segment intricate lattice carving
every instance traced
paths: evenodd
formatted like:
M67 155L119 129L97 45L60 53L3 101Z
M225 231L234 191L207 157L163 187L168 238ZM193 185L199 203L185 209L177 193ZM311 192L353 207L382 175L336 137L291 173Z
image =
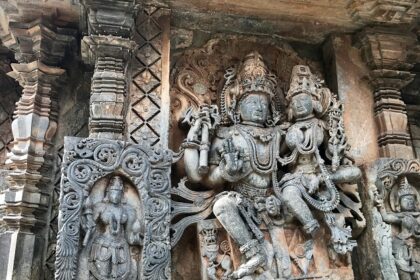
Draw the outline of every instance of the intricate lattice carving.
M170 104L164 104L165 95L164 88L167 81L163 80L165 76L165 71L168 72L167 60L165 63L165 46L168 42L167 33L169 32L167 24L166 25L168 10L154 7L145 7L139 11L136 21L136 25L134 35L134 40L140 46L132 60L132 76L130 88L130 103L127 118L127 122L129 139L136 143L147 143L152 146L158 145L162 145L162 137L166 138L167 132L165 132L166 122L167 121L164 107Z
M140 198L144 211L144 235L142 244L141 271L134 279L168 279L170 271L169 265L170 261L169 226L170 196L170 177L171 154L166 150L153 150L145 147L124 142L108 140L72 138L65 139L65 151L63 165L63 175L61 183L59 232L58 237L56 267L56 279L73 279L87 273L78 263L86 260L86 256L79 255L79 251L82 240L88 240L92 224L81 221L81 216L88 217L96 205L93 200L87 198L93 195L93 187L101 179L112 174L124 177L133 185ZM130 244L134 239L127 239ZM108 190L113 190L112 185ZM132 199L127 195L128 200Z

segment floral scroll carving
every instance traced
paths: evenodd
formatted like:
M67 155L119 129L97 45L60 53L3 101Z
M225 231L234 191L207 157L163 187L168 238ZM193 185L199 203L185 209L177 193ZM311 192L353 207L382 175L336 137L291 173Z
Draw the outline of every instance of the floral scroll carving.
M63 162L63 174L61 183L59 227L56 266L56 279L168 279L170 271L169 215L170 209L170 168L173 154L165 150L158 150L120 141L96 139L67 137L65 141L65 152ZM98 269L102 268L108 269L108 276ZM89 266L83 267L83 261L89 262Z

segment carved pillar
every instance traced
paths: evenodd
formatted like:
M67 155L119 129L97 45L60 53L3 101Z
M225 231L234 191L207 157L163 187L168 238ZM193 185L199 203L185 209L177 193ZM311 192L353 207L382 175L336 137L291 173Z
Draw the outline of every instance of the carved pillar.
M414 76L410 71L414 63L410 55L410 50L412 50L416 41L414 35L406 32L375 28L368 28L359 34L359 41L361 44L362 55L365 61L370 68L369 79L374 91L375 106L375 118L378 130L378 140L380 156L385 157L413 158L413 152L410 141L410 136L408 132L406 106L401 97L401 90L412 81Z
M10 64L13 70L9 75L18 81L22 88L22 96L16 104L12 126L13 139L11 152L7 156L6 166L10 169L8 177L8 187L1 195L0 200L1 206L4 210L3 220L6 225L6 232L0 236L0 244L1 252L0 263L1 279L40 279L42 272L40 268L44 247L44 227L46 223L49 198L49 186L53 161L52 148L52 139L56 133L58 108L57 95L66 70L59 67L63 60L69 47L74 42L73 31L55 27L43 20L38 20L27 24L13 22L9 24L9 33L4 43L15 52L15 56L19 63Z
M96 138L117 139L123 139L124 127L124 118L126 94L127 90L126 75L127 64L131 53L136 47L135 42L129 39L134 22L135 8L135 1L130 0L110 1L104 1L86 0L82 2L85 9L87 24L88 36L85 36L82 41L82 57L85 62L94 66L95 68L92 80L90 107L90 118L89 123L90 137Z

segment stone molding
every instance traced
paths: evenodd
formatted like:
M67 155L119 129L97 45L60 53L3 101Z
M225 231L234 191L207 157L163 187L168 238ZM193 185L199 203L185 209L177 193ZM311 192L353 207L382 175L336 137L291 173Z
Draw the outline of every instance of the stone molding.
M416 44L416 39L414 34L396 29L372 28L366 28L356 36L360 46L363 59L370 69L368 77L374 92L375 106L375 117L378 129L378 143L380 147L380 156L385 157L394 157L413 158L413 152L410 141L410 136L408 132L407 121L406 107L401 95L401 89L413 81L414 75L409 70L414 66L413 55L413 50Z
M89 34L82 39L82 57L85 63L95 65L94 73L92 78L92 82L90 106L90 119L89 123L90 131L90 137L96 138L117 139L122 140L125 126L124 121L124 116L126 108L125 101L127 98L127 91L126 70L131 54L136 48L136 43L130 40L131 32L134 22L134 16L136 12L135 1L105 1L87 0L82 2L82 23L86 23L84 29Z

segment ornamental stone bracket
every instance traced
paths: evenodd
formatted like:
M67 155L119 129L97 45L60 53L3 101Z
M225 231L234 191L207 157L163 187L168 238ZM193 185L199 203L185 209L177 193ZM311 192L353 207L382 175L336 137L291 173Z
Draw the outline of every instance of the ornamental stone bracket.
M173 153L168 150L152 149L144 146L120 141L86 138L66 137L61 185L59 226L56 263L56 279L64 280L79 279L170 279L170 173Z
M383 157L392 157L413 158L413 151L411 145L407 124L407 119L406 106L401 97L401 90L413 80L414 76L409 70L414 66L413 51L416 44L416 38L413 34L397 30L374 28L368 28L358 34L358 38L365 63L369 66L370 70L368 77L374 91L375 105L375 118L378 130L379 155Z
M370 248L359 252L360 267L365 267L367 272L361 280L370 279L383 279L387 280L400 279L416 279L420 272L419 262L418 258L420 250L418 242L419 228L419 196L420 162L416 160L389 158L380 158L367 168L366 176L368 187L363 195L363 209L367 222L366 230L358 241L360 247Z
M64 81L65 69L59 68L69 49L74 48L74 30L61 28L51 25L47 20L38 20L28 23L22 23L10 22L8 28L9 34L1 37L9 39L4 41L5 45L15 52L15 57L19 63L11 63L12 71L7 74L15 79L22 87L22 94L16 105L12 127L13 139L10 152L7 156L6 167L10 170L7 177L8 188L0 194L0 204L3 210L3 220L6 226L6 231L0 238L2 252L7 252L7 258L0 258L0 268L2 278L7 279L14 277L21 279L35 278L40 277L42 272L36 268L41 266L42 253L44 241L43 227L46 223L50 189L49 185L53 163L52 140L56 132L58 115L58 92ZM19 251L25 251L25 255L18 254ZM22 267L23 263L30 264Z

